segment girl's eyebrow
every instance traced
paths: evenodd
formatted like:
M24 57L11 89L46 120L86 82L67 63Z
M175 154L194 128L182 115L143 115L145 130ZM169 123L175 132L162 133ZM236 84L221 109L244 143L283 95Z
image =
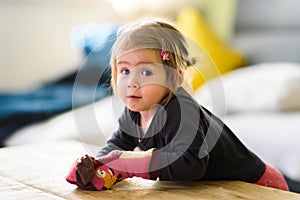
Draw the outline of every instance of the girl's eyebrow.
M153 62L149 61L141 61L139 62L134 64L134 66L136 66L144 64L155 64ZM116 65L121 65L122 64L127 65L131 64L129 62L125 61L120 61L116 63L118 64Z
M118 60L117 65L124 64L130 64L126 61L119 61Z

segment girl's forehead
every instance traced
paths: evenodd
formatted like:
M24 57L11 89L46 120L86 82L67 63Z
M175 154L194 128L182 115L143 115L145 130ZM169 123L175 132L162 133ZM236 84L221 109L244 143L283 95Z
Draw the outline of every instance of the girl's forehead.
M159 50L151 49L140 49L136 50L133 50L124 52L117 56L116 61L117 65L120 64L127 64L134 65L146 63L157 63L161 64L162 63L162 59Z

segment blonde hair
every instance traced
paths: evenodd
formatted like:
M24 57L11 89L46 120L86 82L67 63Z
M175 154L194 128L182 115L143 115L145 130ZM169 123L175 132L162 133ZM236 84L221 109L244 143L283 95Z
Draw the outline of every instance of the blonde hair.
M119 28L116 40L111 50L111 56L110 60L111 68L111 84L114 91L116 91L117 71L116 61L117 57L126 52L141 49L151 49L156 50L160 53L163 47L169 55L169 60L162 60L163 65L166 66L165 69L172 73L166 73L168 85L170 91L166 101L167 102L170 100L179 85L179 70L185 69L185 68L194 64L196 59L189 57L189 53L186 40L182 34L178 30L172 22L165 19L143 19L142 21L138 21L131 23L125 25ZM168 70L168 66L170 70Z

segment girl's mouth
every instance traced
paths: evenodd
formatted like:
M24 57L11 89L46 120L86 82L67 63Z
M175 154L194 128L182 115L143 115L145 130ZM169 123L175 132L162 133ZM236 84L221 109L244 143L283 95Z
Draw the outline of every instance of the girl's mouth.
M142 97L132 95L128 95L130 96L127 96L127 98L132 99L140 99Z

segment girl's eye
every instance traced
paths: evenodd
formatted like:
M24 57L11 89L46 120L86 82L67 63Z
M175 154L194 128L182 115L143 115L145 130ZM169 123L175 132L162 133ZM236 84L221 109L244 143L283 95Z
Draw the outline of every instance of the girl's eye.
M142 75L147 76L151 76L153 73L152 72L148 70L144 70L143 72L142 70Z
M129 69L122 69L121 72L122 75L129 75L130 73Z

